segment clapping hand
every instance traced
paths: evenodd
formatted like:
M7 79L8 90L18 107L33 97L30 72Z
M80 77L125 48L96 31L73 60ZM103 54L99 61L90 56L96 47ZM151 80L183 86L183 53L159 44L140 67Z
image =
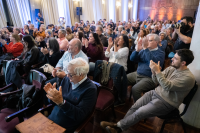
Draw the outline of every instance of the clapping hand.
M41 51L41 52L45 55L49 53L48 49L45 47L44 49L42 46Z
M146 37L145 36L142 40L142 44L143 48L144 49L148 48L148 44L149 46L148 42L148 38Z
M142 43L142 39L141 38L138 42L138 44L136 46L136 51L139 52L143 49Z
M160 61L158 61L158 64L157 64L151 60L150 59L150 63L149 67L150 67L152 72L154 75L160 73L161 72Z
M44 87L44 91L45 90L47 94L46 93L47 98L48 98L58 105L59 105L63 103L62 90L62 86L59 87L59 92L56 88L56 83L54 83L52 87L51 83L47 83Z
M108 46L111 48L113 45L112 37L109 37L108 42Z
M117 37L114 41L114 45L117 45L119 40L119 37Z

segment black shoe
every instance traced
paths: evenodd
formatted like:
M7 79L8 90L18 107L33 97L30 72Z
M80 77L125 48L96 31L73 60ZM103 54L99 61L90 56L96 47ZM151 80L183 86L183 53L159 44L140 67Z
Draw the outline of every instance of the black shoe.
M121 106L121 105L125 105L125 101L118 100L114 103L114 107Z

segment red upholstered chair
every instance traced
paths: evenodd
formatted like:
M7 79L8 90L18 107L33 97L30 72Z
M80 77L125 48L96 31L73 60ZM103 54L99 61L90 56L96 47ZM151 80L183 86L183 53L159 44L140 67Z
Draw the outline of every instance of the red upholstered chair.
M115 98L113 92L113 91L108 88L104 86L100 86L100 88L99 86L100 90L97 101L96 106L96 110L103 112L110 108L111 108L115 119L116 117L116 115L114 110L114 106Z
M42 95L43 89L42 89L45 83L46 79L45 75L35 70L31 70L29 76L29 83L35 86L35 88L39 89L41 93L40 98L38 99L36 103L29 107L27 107L21 110L17 111L17 109L15 109L5 108L0 111L0 132L5 133L12 133L16 131L15 128L15 126L19 123L24 121L28 117L32 117L30 116L25 115L25 113L31 115L30 113L37 113L37 110L42 107L42 99L43 101ZM2 94L0 95L0 99L4 97L8 97L9 96L23 91L24 90L20 89L13 92L5 93L7 94Z

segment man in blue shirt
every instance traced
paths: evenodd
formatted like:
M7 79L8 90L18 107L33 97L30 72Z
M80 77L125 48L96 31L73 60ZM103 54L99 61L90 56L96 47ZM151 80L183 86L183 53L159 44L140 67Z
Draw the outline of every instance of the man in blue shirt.
M49 83L45 85L44 90L46 91L47 95L46 95L49 100L51 104L55 105L54 108L48 118L50 119L57 124L67 129L67 133L69 133L74 132L74 131L87 117L93 110L96 102L97 96L97 90L96 86L92 83L90 79L87 78L87 74L89 71L89 67L88 62L87 62L83 59L80 57L70 61L68 64L68 66L66 71L68 72L66 77L62 80L61 86L57 89L56 88L56 83L53 84Z
M82 45L80 40L75 38L73 39L69 42L68 52L67 50L62 57L58 62L56 66L52 72L52 75L54 78L46 82L47 83L51 82L50 83L52 84L56 82L57 80L57 76L60 79L62 79L66 76L67 72L68 63L72 60L79 57L83 58L84 60L88 62L88 58L86 54L80 49L82 49Z
M127 76L128 84L128 86L132 85L132 92L133 98L135 102L141 97L141 93L154 89L156 87L151 77L152 73L150 67L149 68L150 60L151 60L157 63L160 61L161 68L163 66L165 57L165 53L160 49L158 48L158 44L160 40L159 36L156 34L149 34L148 36L143 39L141 39L138 43L136 47L136 50L131 54L130 59L130 60L138 63L138 67L136 72L129 73Z
M38 13L38 18L36 18L36 19L38 23L38 29L39 29L41 24L44 24L44 20L41 15L42 14Z

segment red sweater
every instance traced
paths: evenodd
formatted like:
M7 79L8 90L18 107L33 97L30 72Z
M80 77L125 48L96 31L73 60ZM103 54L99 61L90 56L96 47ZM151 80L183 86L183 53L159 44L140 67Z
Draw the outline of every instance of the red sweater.
M11 42L7 45L6 43L4 46L4 53L12 53L14 57L16 57L20 55L21 55L21 54L23 51L23 44L20 42L15 43L17 44L13 44L13 42Z

